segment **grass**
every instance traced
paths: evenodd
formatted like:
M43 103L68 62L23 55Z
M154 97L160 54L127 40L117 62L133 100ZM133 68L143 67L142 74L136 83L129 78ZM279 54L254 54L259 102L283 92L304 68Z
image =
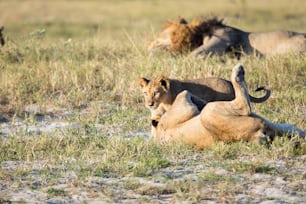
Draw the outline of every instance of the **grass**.
M50 196L60 196L65 195L65 194L64 190L54 188L50 188L47 190L47 194Z
M81 188L94 198L104 194L109 202L115 202L125 197L116 191L128 191L140 195L139 202L154 202L151 197L169 195L179 201L187 200L195 202L209 200L235 202L235 195L246 193L249 200L254 200L251 190L242 187L257 183L251 177L256 174L284 177L291 182L288 191L293 190L301 193L305 190L301 182L305 178L305 174L290 174L286 170L300 169L305 163L306 143L295 138L280 138L269 146L251 144L240 142L232 144L218 143L208 149L200 150L180 144L163 147L157 145L149 138L138 135L142 132L148 132L150 128L148 120L149 112L144 106L143 97L137 83L138 76L153 77L162 74L179 79L215 76L229 79L231 69L238 61L228 57L213 57L203 60L197 60L182 56L171 56L166 53L160 53L155 57L150 57L146 51L146 44L160 29L165 21L180 15L189 19L203 15L216 15L225 18L225 23L250 31L285 29L305 32L306 7L299 0L245 1L227 1L217 0L213 2L200 0L184 1L142 1L138 0L124 1L101 1L34 1L30 2L16 1L0 1L1 16L0 21L5 27L6 46L0 48L0 115L8 118L12 121L24 120L27 127L40 124L35 119L35 114L25 114L26 106L34 104L39 106L39 115L60 115L66 111L74 113L64 119L72 124L77 123L79 127L64 129L38 135L28 133L22 129L0 139L0 182L11 188L27 188L46 193L48 198L71 196L69 190L56 186L73 171L72 176L67 179L65 185ZM252 104L254 111L275 122L290 123L295 124L302 129L306 129L305 116L305 98L306 54L259 58L244 56L240 61L246 67L246 78L251 94L258 86L267 85L272 89L272 97L264 104ZM0 185L0 201L10 200L2 191ZM282 168L277 167L280 160L285 164ZM150 184L150 182L161 184L157 186ZM219 174L218 169L227 172ZM108 185L108 179L112 179L112 183Z

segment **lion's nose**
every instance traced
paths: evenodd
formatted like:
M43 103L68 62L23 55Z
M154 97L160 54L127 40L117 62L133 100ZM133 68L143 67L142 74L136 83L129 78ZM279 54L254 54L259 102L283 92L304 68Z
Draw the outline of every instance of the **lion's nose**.
M155 104L153 102L149 102L148 105L149 106L151 107Z
M156 120L152 120L151 123L153 127L157 127L158 123L158 121Z

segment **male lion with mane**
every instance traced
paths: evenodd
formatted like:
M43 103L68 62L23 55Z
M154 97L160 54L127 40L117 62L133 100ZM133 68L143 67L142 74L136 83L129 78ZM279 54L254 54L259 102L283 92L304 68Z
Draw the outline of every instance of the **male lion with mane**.
M216 17L205 20L193 19L189 24L184 18L178 17L178 18L167 23L160 34L149 44L148 49L151 53L160 49L166 50L172 53L181 53L192 52L191 56L198 56L210 54L214 54L221 55L232 51L239 59L241 53L251 54L254 53L265 56L269 55L289 53L296 53L305 52L306 48L306 34L290 31L251 32L247 32L236 28L225 25L222 20L217 19Z
M244 77L244 69L242 65L238 64L233 68L231 78L235 93L235 98L231 101L220 101L207 103L203 100L186 90L178 94L172 106L160 117L152 120L152 124L154 129L153 134L154 140L162 144L172 142L181 142L193 145L200 148L208 147L217 141L233 142L236 141L244 141L259 142L268 139L272 139L276 136L287 134L292 136L298 134L301 138L305 138L306 132L289 124L280 124L274 123L252 112L250 104L249 95L246 88Z

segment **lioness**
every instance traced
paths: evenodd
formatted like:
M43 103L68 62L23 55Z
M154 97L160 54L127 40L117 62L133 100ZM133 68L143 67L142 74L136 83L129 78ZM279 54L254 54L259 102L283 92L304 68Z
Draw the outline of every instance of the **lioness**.
M207 103L198 97L186 90L178 94L172 105L161 117L152 123L155 129L153 136L156 142L165 143L179 141L202 148L209 146L216 141L223 141L230 142L243 140L248 141L259 142L264 139L284 134L284 133L292 135L296 134L305 138L306 132L288 124L280 124L274 123L252 112L250 104L249 95L247 91L244 79L244 69L242 65L238 64L233 68L231 78L235 93L235 98L231 101L220 101ZM198 106L198 104L205 105L204 108Z
M235 99L235 94L233 86L231 82L227 80L220 78L210 77L212 78L203 78L191 80L186 80L182 81L168 78L164 76L161 76L151 80L144 78L139 78L139 84L141 87L144 94L146 107L152 110L156 110L158 107L161 112L163 108L166 112L173 103L178 94L184 90L190 91L190 93L199 97L207 102L218 101L229 101ZM251 102L260 103L265 101L269 98L271 94L271 90L265 87L260 87L255 91L264 90L266 91L265 97L257 98L249 95Z

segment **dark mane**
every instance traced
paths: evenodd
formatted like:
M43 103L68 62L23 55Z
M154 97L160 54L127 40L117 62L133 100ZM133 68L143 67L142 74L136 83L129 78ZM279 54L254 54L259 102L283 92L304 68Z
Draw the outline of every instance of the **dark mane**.
M209 36L213 35L214 32L216 27L225 26L223 27L227 26L223 24L223 19L219 19L216 17L212 17L214 18L202 19L193 19L189 25L189 26L192 31L192 36L190 36L190 46L191 50L192 50L202 45L203 43L203 37L208 35Z
M227 26L223 24L223 19L218 19L217 17L213 17L206 20L199 21L197 26L195 26L195 32L197 33L201 33L203 36L203 34L207 35L211 35L213 32L216 26Z

